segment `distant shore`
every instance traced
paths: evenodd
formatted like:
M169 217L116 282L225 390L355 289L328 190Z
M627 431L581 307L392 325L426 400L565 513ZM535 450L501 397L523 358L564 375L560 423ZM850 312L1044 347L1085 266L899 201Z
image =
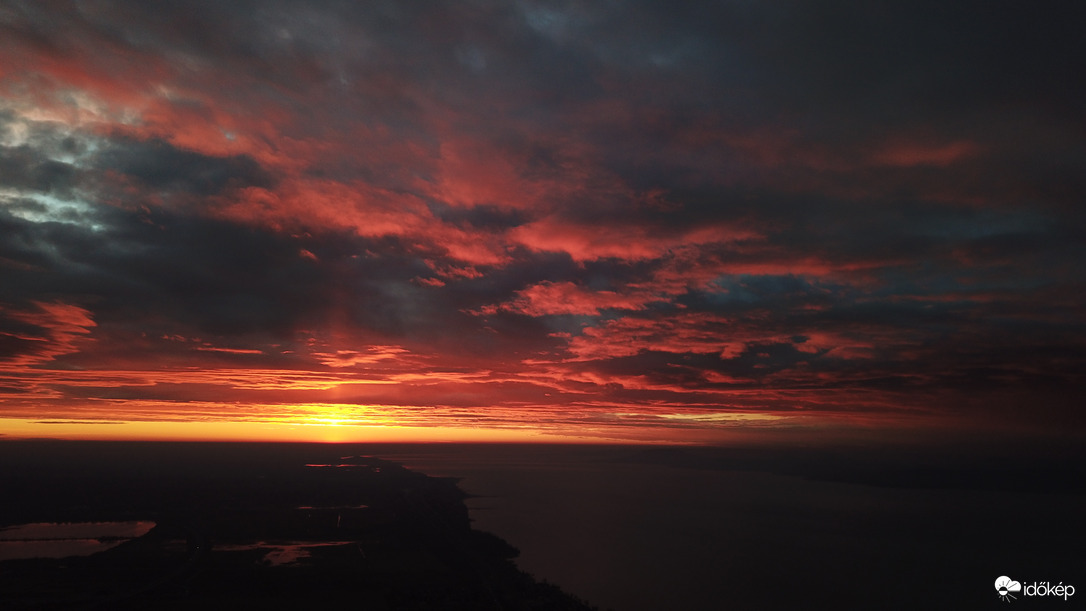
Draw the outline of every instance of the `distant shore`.
M0 485L6 492L0 503L0 528L35 522L81 522L151 519L157 524L150 532L93 555L9 560L0 563L0 602L5 609L107 608L111 609L219 607L256 604L271 609L304 604L323 608L434 609L592 608L549 585L536 582L512 565L516 550L495 536L471 530L462 492L449 480L427 477L376 457L342 454L343 447L313 444L236 444L24 441L0 443Z

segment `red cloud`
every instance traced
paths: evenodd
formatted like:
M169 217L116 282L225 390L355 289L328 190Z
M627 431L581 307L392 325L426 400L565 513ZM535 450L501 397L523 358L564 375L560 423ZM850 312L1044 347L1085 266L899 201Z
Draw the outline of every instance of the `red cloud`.
M78 351L96 325L89 311L78 306L57 302L50 303L34 302L35 310L0 310L0 314L31 327L26 333L2 333L27 343L28 349L8 359L7 363L0 363L3 368L9 371L25 367L40 365L53 361L56 357Z
M364 352L353 350L338 350L333 353L313 353L313 356L325 365L336 368L351 367L361 364L368 364L397 359L410 352L400 346L371 346Z
M613 291L593 291L569 282L556 283L547 281L531 286L516 293L517 297L511 301L501 305L485 308L483 313L492 313L498 309L533 316L540 316L561 314L598 315L601 309L637 310L644 309L645 304L655 299L651 293L623 294Z
M583 334L572 338L569 343L569 350L577 360L592 360L636 355L643 351L660 351L676 353L726 354L731 355L742 350L743 341L730 338L736 330L732 321L724 317L703 313L678 313L663 319L638 318L629 316L607 321L601 325L584 329Z
M673 250L699 244L720 244L757 238L759 234L746 228L723 225L715 225L696 227L665 233L649 225L628 225L618 219L615 224L593 224L570 221L554 217L548 217L516 228L510 232L511 239L533 250L545 252L566 252L576 261L587 261L605 258L640 260L658 258Z
M871 158L876 164L897 167L932 166L944 167L977 154L980 148L976 143L965 141L954 141L940 144L912 143L905 142L890 144L875 153Z

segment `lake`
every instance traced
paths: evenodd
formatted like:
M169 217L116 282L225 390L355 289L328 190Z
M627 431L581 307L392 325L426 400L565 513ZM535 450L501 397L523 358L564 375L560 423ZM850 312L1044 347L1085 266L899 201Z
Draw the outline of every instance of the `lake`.
M30 523L0 529L0 560L27 558L60 558L72 556L88 556L117 546L131 539L141 537L154 527L156 523L149 521L122 521L118 522Z

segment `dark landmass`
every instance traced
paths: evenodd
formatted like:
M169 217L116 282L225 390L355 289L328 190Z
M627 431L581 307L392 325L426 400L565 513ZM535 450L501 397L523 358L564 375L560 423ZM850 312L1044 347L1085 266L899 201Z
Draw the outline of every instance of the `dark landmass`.
M24 523L152 520L157 524L148 534L91 556L0 561L0 609L391 609L499 609L503 610L590 609L586 604L518 570L512 561L518 551L496 536L471 529L463 494L452 480L427 477L375 457L351 454L359 447L311 444L83 442L34 440L0 442L0 528ZM275 554L292 553L303 552L294 562L277 563Z

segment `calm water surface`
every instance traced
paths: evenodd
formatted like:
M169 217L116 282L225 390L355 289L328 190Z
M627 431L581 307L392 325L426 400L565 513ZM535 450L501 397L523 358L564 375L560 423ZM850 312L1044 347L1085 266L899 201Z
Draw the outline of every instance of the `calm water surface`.
M0 560L27 558L60 558L72 556L86 556L110 549L127 541L144 535L154 527L156 523L149 521L124 521L120 522L32 523L0 529Z
M780 605L826 603L854 609L869 603L884 608L913 608L921 599L951 604L985 604L994 593L992 582L1001 574L1053 574L1039 579L1081 581L1086 593L1086 574L1072 554L1082 537L1061 544L1006 535L1003 524L1032 524L1046 532L1082 532L1077 516L1086 515L1086 495L968 489L879 486L822 480L741 468L695 468L629 460L630 449L599 447L549 448L463 448L380 455L429 475L461 478L461 489L478 496L467 501L475 527L499 535L520 549L519 567L605 609L644 611L659 609L776 608Z

